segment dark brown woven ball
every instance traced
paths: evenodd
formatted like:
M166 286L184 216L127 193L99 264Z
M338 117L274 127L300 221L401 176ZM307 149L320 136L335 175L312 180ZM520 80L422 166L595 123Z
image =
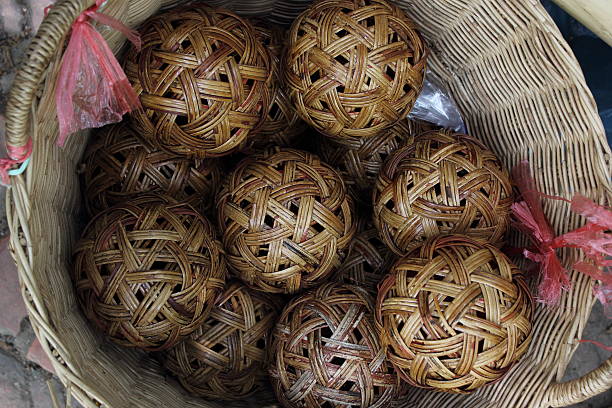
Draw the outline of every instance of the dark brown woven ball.
M192 5L160 14L148 20L140 30L143 41L142 51L137 54L133 48L127 57L126 74L140 98L143 109L132 114L136 126L141 133L165 149L179 154L198 157L213 157L228 154L243 146L249 134L257 130L266 117L270 102L268 82L271 74L271 64L269 54L257 38L252 25L231 12L221 9L213 9L200 5Z
M193 160L166 152L153 147L128 126L126 122L105 127L95 132L84 156L84 170L83 174L86 209L91 216L142 193L164 193L180 201L184 201L205 213L210 210L214 201L212 199L220 182L221 173L215 159Z
M253 23L259 39L270 53L272 70L272 76L270 84L271 103L265 121L259 130L248 139L252 149L260 149L269 146L291 146L299 135L306 129L306 124L301 120L287 94L285 86L281 84L280 60L286 48L286 32L278 27L269 28L263 20L255 19Z
M388 273L396 258L392 251L380 240L378 232L374 226L368 223L361 231L357 233L350 245L350 250L338 273L340 280L348 284L352 284L368 291L371 295L376 296L378 292L378 285L382 278Z
M269 374L277 398L286 408L335 407L386 407L397 398L400 389L398 376L385 358L385 354L375 330L373 300L365 290L353 286L329 283L293 299L283 311L273 333L272 357L270 363Z
M285 80L292 101L301 117L309 124L327 136L343 138L374 136L406 116L413 106L422 87L426 61L425 45L414 25L402 10L384 0L322 0L315 3L295 20L290 30L288 50L285 59Z
M322 283L339 267L347 252L349 243L355 233L355 222L351 203L340 176L314 154L292 149L272 149L263 154L252 156L240 162L234 171L227 178L217 200L218 221L231 270L247 283L257 289L274 293L293 293Z
M231 282L219 298L209 317L186 341L180 343L168 351L165 355L165 366L178 377L180 382L187 390L195 395L218 399L241 399L260 389L265 380L268 349L271 343L270 339L271 331L276 321L280 308L277 300L267 294L249 289L241 282Z
M339 171L353 199L362 205L371 206L372 200L372 192L376 179L385 159L402 145L412 143L415 136L427 130L431 130L431 126L424 123L405 119L398 122L383 132L368 138L337 139L327 138L321 138L322 142L318 144L321 158L327 162Z
M518 269L496 247L459 235L447 235L429 239L397 262L381 284L376 306L377 324L383 342L387 347L387 356L403 378L412 385L457 393L466 393L500 378L528 349L532 334L533 303L528 289Z
M113 341L124 346L135 346L150 350L161 350L169 348L199 327L210 312L218 295L222 292L225 280L225 266L221 253L221 247L209 222L192 207L161 196L145 195L102 212L89 223L75 249L73 275L77 296L87 317Z
M500 243L508 227L512 193L508 173L495 155L475 138L445 130L427 132L418 136L412 144L403 146L387 159L378 176L374 194L374 221L384 242L397 254L402 255L427 238L444 233L462 233L485 242Z

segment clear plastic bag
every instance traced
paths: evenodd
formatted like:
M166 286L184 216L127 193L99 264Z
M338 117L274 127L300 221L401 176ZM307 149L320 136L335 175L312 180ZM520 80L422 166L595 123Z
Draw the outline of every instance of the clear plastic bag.
M438 126L451 129L457 132L466 133L466 128L460 112L454 100L447 89L442 82L431 70L427 69L425 74L425 78L423 88L412 109L408 116L409 119L421 120L432 123Z

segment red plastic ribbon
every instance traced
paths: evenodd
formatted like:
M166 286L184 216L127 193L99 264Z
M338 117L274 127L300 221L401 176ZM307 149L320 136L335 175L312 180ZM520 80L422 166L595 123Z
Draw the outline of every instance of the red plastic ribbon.
M15 165L20 164L27 160L31 156L32 150L32 143L31 138L25 146L20 146L16 147L7 144L8 158L0 159L0 179L3 185L8 186L9 184L9 170Z
M572 265L575 269L603 283L594 288L595 294L606 308L606 314L610 315L610 305L612 305L612 275L608 269L612 261L605 258L612 256L612 234L608 231L612 230L612 211L580 195L575 195L571 201L560 197L544 195L536 190L535 181L531 175L528 162L523 161L513 171L514 180L518 187L523 200L513 204L512 209L516 227L527 234L533 244L533 248L523 250L524 256L540 265L541 281L538 288L538 297L541 302L550 305L558 304L562 290L569 290L571 286L567 273L557 257L555 250L562 247L580 248L588 259ZM587 218L587 223L582 227L557 237L545 216L541 206L540 196L571 202L571 210Z
M82 13L73 24L71 36L62 60L56 88L56 103L60 132L57 144L63 146L68 135L85 128L100 127L107 124L121 121L124 114L140 107L140 102L119 63L103 38L88 21L92 19L123 33L139 50L142 43L137 32L128 28L121 22L107 15L96 12L103 1L97 0L95 5Z

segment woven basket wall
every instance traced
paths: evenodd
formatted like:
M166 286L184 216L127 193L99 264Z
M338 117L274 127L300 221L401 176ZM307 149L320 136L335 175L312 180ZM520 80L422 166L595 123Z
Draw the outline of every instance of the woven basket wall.
M265 406L274 403L270 393L259 394L250 400L223 405L194 398L166 378L160 365L143 353L104 342L78 309L69 275L70 255L79 230L80 196L77 171L88 131L72 137L63 150L56 146L57 131L54 91L63 42L72 22L81 11L93 4L93 0L58 0L44 20L15 79L7 108L7 138L10 145L21 146L33 137L33 157L25 174L11 179L12 186L7 195L7 209L12 245L31 322L60 379L85 407L178 407ZM538 0L407 0L398 2L416 22L431 48L430 67L448 85L461 109L471 134L486 143L511 167L522 159L529 159L543 192L568 197L579 192L609 206L612 190L609 180L612 156L593 100L576 59ZM503 380L465 397L413 389L400 404L404 407L534 407L565 406L585 399L612 386L612 359L586 376L566 384L558 383L577 345L594 302L591 279L572 271L573 290L564 295L559 309L537 308L533 343L525 358ZM103 11L134 27L154 13L177 0L109 0ZM570 212L567 204L548 200L544 210L559 234L585 222ZM280 0L270 7L271 0L229 1L223 3L253 13L253 8L261 1L264 14L274 9L281 12L275 21L286 21L287 10L306 5L306 1ZM100 30L117 53L125 41L120 34L102 26ZM562 253L565 265L575 262L578 253L569 251Z

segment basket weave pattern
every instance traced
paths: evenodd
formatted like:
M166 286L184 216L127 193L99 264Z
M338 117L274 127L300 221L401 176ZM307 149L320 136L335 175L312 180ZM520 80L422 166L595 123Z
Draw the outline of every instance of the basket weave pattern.
M155 196L143 196L115 207L95 217L83 233L83 237L76 247L74 258L74 280L81 306L88 318L115 342L124 346L136 346L150 350L161 350L169 348L199 327L210 312L216 298L222 292L225 282L225 267L220 254L220 243L215 241L212 226L190 206L173 203Z
M393 265L391 273L380 285L376 312L383 343L388 346L387 355L402 377L412 385L460 393L469 392L498 379L526 352L531 340L533 307L529 290L519 272L497 248L459 235L431 238Z
M199 4L183 10L170 11L150 20L140 31L143 39L143 48L137 55L133 49L127 58L125 70L144 108L132 114L138 129L165 149L180 154L198 157L214 157L228 154L243 146L249 133L257 129L264 121L270 101L268 85L271 65L269 54L256 39L255 30L251 25L229 11L210 9Z
M295 299L284 309L273 333L272 359L269 372L275 392L280 402L286 407L378 407L386 406L396 398L399 391L398 377L384 358L384 352L374 327L372 299L364 290L353 286L328 283Z
M270 333L278 315L278 303L271 297L263 293L249 290L245 285L237 282L229 283L206 321L186 341L182 342L167 352L165 362L166 367L175 374L186 389L196 395L220 399L241 399L261 389L265 378L265 367L270 339Z
M318 2L298 17L292 25L285 62L287 68L285 75L291 98L298 112L304 120L325 135L339 138L366 137L375 135L407 115L411 109L422 87L426 58L424 43L412 23L402 10L385 1L371 0L353 0L347 1L323 0Z
M221 173L214 160L192 160L156 149L140 137L125 123L102 128L95 133L92 144L88 147L84 157L84 173L85 203L89 214L94 215L140 193L164 193L180 201L184 201L206 213L211 209L213 202L202 198L213 196L220 182Z
M312 154L292 149L276 149L259 156L255 155L243 160L229 176L219 194L218 205L218 220L229 265L239 277L253 287L272 293L294 293L322 282L339 267L345 256L356 228L352 206L340 176L335 171Z

